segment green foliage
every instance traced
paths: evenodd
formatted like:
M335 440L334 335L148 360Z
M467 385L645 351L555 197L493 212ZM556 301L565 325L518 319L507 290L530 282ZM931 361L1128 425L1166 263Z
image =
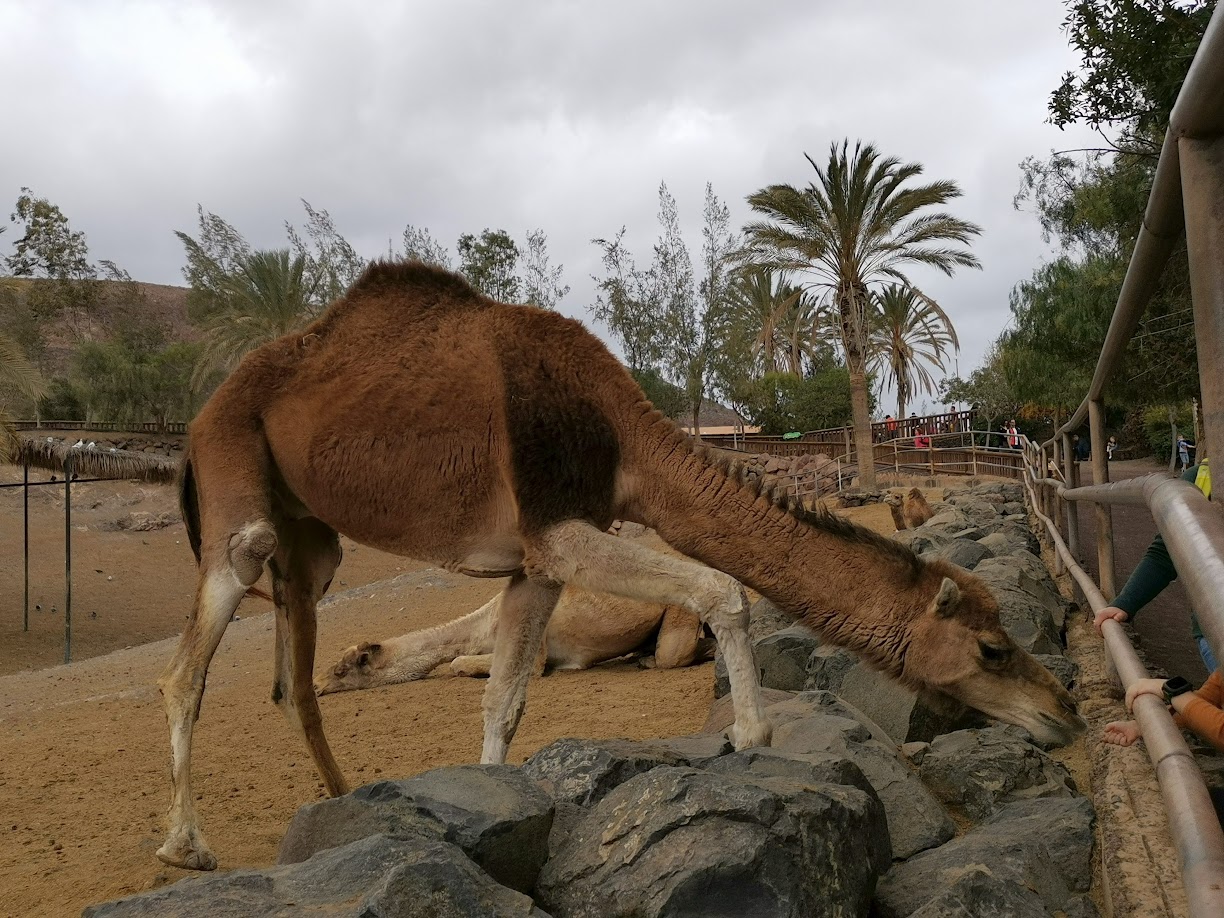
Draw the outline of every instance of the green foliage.
M845 367L831 367L821 370L809 378L801 378L788 373L768 373L752 384L746 400L747 417L765 433L776 435L794 431L805 432L847 425L851 418L850 379Z
M405 227L402 238L403 256L407 259L413 259L450 270L452 266L451 256L448 250L432 236L428 228L419 228L410 224Z
M66 279L90 279L97 275L88 258L88 248L84 233L72 230L69 220L58 207L46 199L36 197L29 188L23 187L10 218L12 222L22 224L21 237L14 243L13 253L5 258L5 265L12 276Z
M560 300L569 293L570 287L562 283L563 265L552 266L547 249L547 237L542 228L528 231L525 249L522 254L522 274L521 283L525 302L545 309L554 310Z
M308 219L303 236L286 220L286 228L291 248L294 253L304 259L307 282L322 302L328 303L340 297L365 269L366 262L337 230L327 210L313 208L308 201L302 200Z
M883 372L887 384L895 386L898 402L897 418L906 417L906 410L912 396L920 392L931 393L935 392L935 381L930 369L944 370L944 359L960 346L950 319L938 304L908 286L894 284L886 287L877 294L870 336L873 370L877 373Z
M517 245L504 230L491 230L487 228L477 237L471 234L464 234L458 239L459 271L484 295L503 302L518 303L522 292L522 282L517 273L517 267L521 254Z
M953 377L941 384L939 399L945 403L967 403L980 413L989 429L997 429L999 424L1020 414L1026 400L1017 394L1009 380L1004 353L996 345L988 351L982 366L971 373L968 379Z
M690 410L690 404L684 390L667 381L658 370L651 368L640 368L630 372L653 405L666 416L680 422Z
M73 363L70 393L87 420L105 419L121 422L137 422L153 420L163 427L168 420L192 416L196 407L191 382L196 361L199 355L199 346L182 342L156 347L149 342L121 341L89 342L78 348ZM61 389L58 395L62 398L69 394Z
M1193 443L1195 439L1192 410L1188 403L1176 406L1150 406L1142 411L1143 434L1152 453L1158 460L1167 461L1172 454L1174 439L1170 419L1171 410L1179 435L1184 436Z

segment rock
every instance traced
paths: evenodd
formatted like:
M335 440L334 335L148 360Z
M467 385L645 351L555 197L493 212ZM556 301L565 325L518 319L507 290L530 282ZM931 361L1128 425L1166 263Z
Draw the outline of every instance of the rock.
M522 892L530 891L547 856L548 837L553 816L553 802L543 790L517 767L472 765L431 770L409 779L369 784L347 795L301 807L291 822L281 846L278 864L298 863L321 851L373 834L427 833L433 827L448 841L459 846L498 882Z
M734 710L731 696L727 694L719 697L712 703L707 718L700 731L701 734L721 734L729 728L734 722ZM765 688L761 690L762 702L768 716L770 707L780 702L787 701L797 697L797 693Z
M890 535L892 539L906 545L916 554L921 555L931 553L936 553L942 549L949 543L950 539L946 536L933 530L928 529L924 526L917 529L896 531Z
M612 791L577 825L565 845L545 867L537 887L541 906L565 918L662 918L666 916L822 916L866 914L877 874L887 866L887 835L878 801L857 788L833 785L810 786L782 778L759 778L757 783L686 768L661 768L634 778Z
M1034 658L1059 679L1062 685L1069 690L1074 686L1079 674L1079 668L1076 663L1062 655L1040 654Z
M1036 539L1024 521L1001 518L997 522L980 525L984 533L983 540L996 535L1002 538L986 544L997 556L1005 555L1015 550L1023 550L1039 555L1040 549Z
M943 803L961 811L972 820L979 821L991 816L1007 803L1044 797L1072 797L1077 791L1068 771L1036 747L998 728L964 730L934 738L919 768L922 781Z
M698 734L651 741L650 746L677 755L687 764L694 767L704 768L714 761L733 752L734 748L730 740L724 735Z
M889 741L899 745L909 742L925 742L940 734L985 725L984 715L961 706L951 713L933 708L912 692L869 666L847 650L825 646L815 651L809 661L805 690L823 690L833 692L883 730Z
M771 748L754 748L732 753L708 764L704 770L730 776L740 780L753 781L760 779L783 778L809 785L834 784L853 786L879 799L875 790L861 770L849 757L827 753L797 754Z
M240 870L183 880L171 886L84 910L85 918L194 918L203 914L215 918L247 918L251 916L322 915L338 918L466 918L477 915L493 918L548 918L527 896L496 884L455 846L424 834L399 838L377 835L319 853L306 862L260 870Z
M1060 654L1062 650L1060 631L1050 607L1062 610L1061 600L1047 594L1043 601L1033 594L1040 591L1040 586L1020 570L1005 568L997 558L980 563L974 572L991 590L999 602L1001 620L1005 629L1020 646L1033 654ZM1028 586L1024 589L1017 585L1022 580Z
M1049 918L1049 913L1039 895L1012 881L1002 879L986 867L974 866L912 914L910 918L1020 918Z
M750 639L755 642L774 633L795 626L795 617L779 609L776 605L766 598L761 598L753 604L750 611L749 632Z
M596 804L613 789L633 777L661 765L682 766L687 764L682 756L659 746L622 740L591 740L563 738L541 749L524 762L522 769L527 776L541 782L555 800L573 803L586 807Z
M880 881L874 906L881 918L900 918L920 914L919 910L939 898L966 873L967 864L990 872L998 882L1037 893L1050 915L1058 911L1091 915L1083 898L1073 895L1091 875L1092 807L1085 798L1072 800L1048 799L1029 801L1001 811L996 819L934 850L924 852L890 870Z
M870 732L858 721L832 715L815 715L785 723L774 730L773 747L777 751L802 755L825 753L848 758L859 768L875 790L883 804L888 824L893 857L906 858L947 841L955 833L955 825L943 807L925 787L914 770L900 758L896 750L870 737Z
M1067 606L1051 576L1039 558L1025 550L1017 550L1003 558L998 558L979 564L976 574L1000 585L1006 585L1029 595L1050 612L1058 632L1062 634Z
M774 633L754 643L753 650L761 686L788 691L798 691L804 688L808 658L820 644L820 639L808 629L799 626L795 626Z
M989 548L970 538L957 537L949 541L947 545L937 551L924 553L922 557L936 557L968 570L972 570L981 562L994 557Z
M808 660L803 688L805 691L818 690L828 691L835 694L839 692L846 673L860 664L859 658L851 651L831 645L824 645L815 649Z
M974 528L975 524L967 515L956 508L949 506L934 515L918 529L928 532L932 532L947 538L952 537L961 532Z

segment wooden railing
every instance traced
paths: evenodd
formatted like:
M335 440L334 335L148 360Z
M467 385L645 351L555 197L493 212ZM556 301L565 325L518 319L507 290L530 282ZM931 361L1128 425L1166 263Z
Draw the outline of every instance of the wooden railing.
M169 421L162 424L155 422L132 422L124 424L100 421L48 420L35 421L31 420L18 420L13 423L18 430L74 430L125 433L156 433L183 434L187 433L188 421Z

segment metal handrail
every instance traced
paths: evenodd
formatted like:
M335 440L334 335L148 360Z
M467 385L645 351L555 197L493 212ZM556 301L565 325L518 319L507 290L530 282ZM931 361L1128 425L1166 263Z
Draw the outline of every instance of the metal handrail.
M1210 587L1212 583L1224 583L1224 563L1213 545L1224 545L1224 519L1193 484L1161 474L1109 484L1068 489L1059 479L1037 476L1033 467L1044 471L1043 453L1026 442L1024 480L1035 516L1044 524L1060 561L1078 584L1094 613L1110 604L1060 536L1058 524L1043 512L1035 488L1040 485L1065 499L1124 504L1149 504L1178 570L1194 573L1184 579L1196 608L1224 606L1224 597ZM1181 860L1183 882L1192 918L1224 915L1224 833L1193 755L1161 699L1145 694L1135 700L1133 710L1159 782L1172 836ZM1109 619L1101 624L1106 650L1124 688L1149 676L1120 624Z

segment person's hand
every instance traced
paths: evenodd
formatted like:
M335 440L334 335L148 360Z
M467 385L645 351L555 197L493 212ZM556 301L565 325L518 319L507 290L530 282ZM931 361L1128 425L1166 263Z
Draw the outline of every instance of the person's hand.
M1109 620L1124 622L1128 620L1129 616L1125 610L1112 606L1108 606L1096 612L1094 618L1094 626L1099 634L1102 630L1102 625L1104 621Z
M1142 735L1137 721L1114 721L1105 726L1102 736L1102 740L1107 743L1122 746L1132 746Z
M1137 697L1144 694L1152 694L1163 699L1163 689L1166 680L1162 679L1149 678L1138 680L1127 689L1125 703L1128 712L1133 712L1133 707Z

